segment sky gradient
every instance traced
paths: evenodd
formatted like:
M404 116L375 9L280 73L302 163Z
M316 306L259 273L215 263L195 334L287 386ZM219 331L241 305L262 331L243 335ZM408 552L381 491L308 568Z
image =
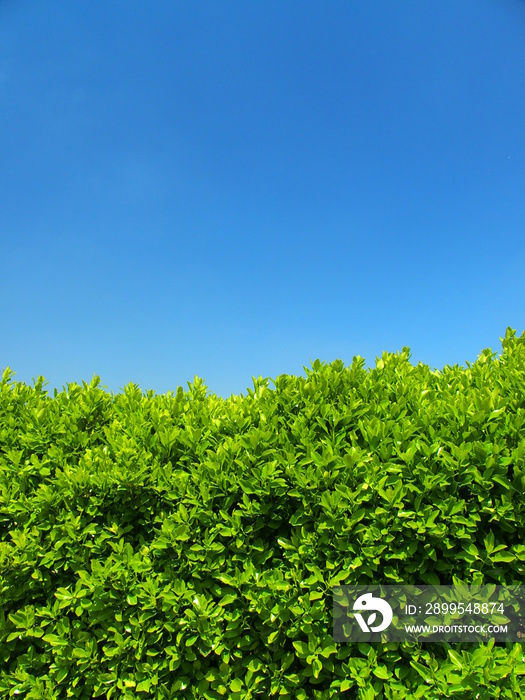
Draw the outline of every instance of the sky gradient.
M219 396L245 393L254 376L300 375L313 360L351 362L359 354L373 368L376 356L410 346L412 364L422 362L435 368L475 361L485 347L499 353L507 325L521 335L525 327L525 3L518 0L311 1L211 1L3 0L0 6L0 371L9 365L21 382L44 375L50 390L100 375L102 385L117 394L129 381L163 394L199 376Z

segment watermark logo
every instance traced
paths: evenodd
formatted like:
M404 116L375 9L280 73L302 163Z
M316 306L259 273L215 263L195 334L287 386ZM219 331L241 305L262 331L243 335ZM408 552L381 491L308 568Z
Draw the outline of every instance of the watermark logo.
M390 642L413 641L420 643L473 643L486 642L492 639L496 642L512 642L525 640L525 587L515 583L504 586L493 584L479 585L457 581L453 586L431 585L380 585L335 586L333 593L333 618L334 640L338 642L365 642L369 644Z
M393 617L393 612L389 603L381 598L375 597L371 593L367 593L357 598L353 607L355 617L363 633L376 633L381 632L388 628L392 621ZM366 623L359 612L354 611L359 610L370 612L373 611ZM373 627L371 625L375 622L377 615L376 611L380 612L383 618L382 623Z

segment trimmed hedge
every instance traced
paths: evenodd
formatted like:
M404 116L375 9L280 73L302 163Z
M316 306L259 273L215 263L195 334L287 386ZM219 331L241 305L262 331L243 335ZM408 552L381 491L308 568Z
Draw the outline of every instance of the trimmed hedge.
M410 365L408 348L397 354L384 353L373 370L364 370L364 359L355 356L352 364L314 362L306 377L253 378L254 389L226 400L210 394L198 377L184 390L160 396L129 383L121 395L106 394L98 377L49 396L41 376L32 387L14 381L8 367L0 384L0 698L157 698L223 700L294 698L298 700L449 698L465 699L525 698L525 655L523 644L450 645L386 644L335 644L332 637L332 587L339 584L386 584L521 583L525 567L525 338L508 327L500 359L485 349L473 365L448 367L433 373L425 364Z

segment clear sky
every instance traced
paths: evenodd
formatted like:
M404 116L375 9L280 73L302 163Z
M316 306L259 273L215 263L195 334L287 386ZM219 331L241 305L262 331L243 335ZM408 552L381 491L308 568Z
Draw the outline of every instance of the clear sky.
M328 1L213 0L0 0L0 370L10 365L21 382L43 374L52 389L100 375L102 385L117 394L129 381L162 394L199 376L217 395L245 394L254 376L300 375L316 359L348 363L358 354L373 368L377 356L410 346L412 364L423 362L435 368L475 361L485 347L499 353L507 325L523 333L525 306L525 5L521 0L332 0Z

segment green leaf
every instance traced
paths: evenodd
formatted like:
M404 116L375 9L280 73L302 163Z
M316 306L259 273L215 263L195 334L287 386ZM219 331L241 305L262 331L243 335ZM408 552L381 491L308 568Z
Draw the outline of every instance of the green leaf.
M68 669L66 668L61 668L58 672L56 676L56 680L59 685L67 676L68 674Z
M332 645L328 645L323 648L320 652L320 653L324 658L328 658L331 654L337 654L338 651L336 646Z
M340 692L344 692L351 689L355 687L355 682L351 680L347 679L344 679L341 683L340 688Z
M272 643L278 638L279 634L279 630L274 630L276 631L271 632L269 636L268 635L268 640L267 640L270 645Z
M510 552L505 552L501 551L496 553L491 557L491 561L496 562L513 562L516 558L514 554Z
M320 660L318 659L314 659L312 663L312 670L313 674L316 679L318 678L322 669L322 664Z
M236 693L241 692L244 684L243 683L240 679L236 678L231 681L230 686L231 691Z
M299 641L293 641L293 645L297 651L298 652L299 658L305 658L309 655L310 651L308 647L308 645L303 642Z
M50 644L53 647L62 647L67 646L68 642L67 640L60 637L54 634L47 634L42 637L43 641Z
M249 664L248 666L248 670L255 672L259 670L264 667L263 663L258 659L252 659Z
M469 659L469 663L471 667L475 667L482 668L486 665L490 657L490 653L487 647L480 647L476 649ZM490 641L494 642L494 638Z
M430 670L422 665L415 661L411 660L410 664L418 673L424 680L430 682L428 683L433 683L433 678Z
M381 679L385 680L389 679L392 675L388 670L386 666L382 665L373 669L373 674L377 677Z
M448 654L452 662L458 669L462 670L464 667L464 662L461 656L451 649L448 649Z
M494 547L495 540L493 532L491 530L488 535L484 540L486 550L489 555L493 551Z
M499 475L492 475L492 480L504 487L507 491L508 490L512 487L508 480Z
M227 594L220 600L218 604L222 607L226 606L238 600L238 596L234 594Z

